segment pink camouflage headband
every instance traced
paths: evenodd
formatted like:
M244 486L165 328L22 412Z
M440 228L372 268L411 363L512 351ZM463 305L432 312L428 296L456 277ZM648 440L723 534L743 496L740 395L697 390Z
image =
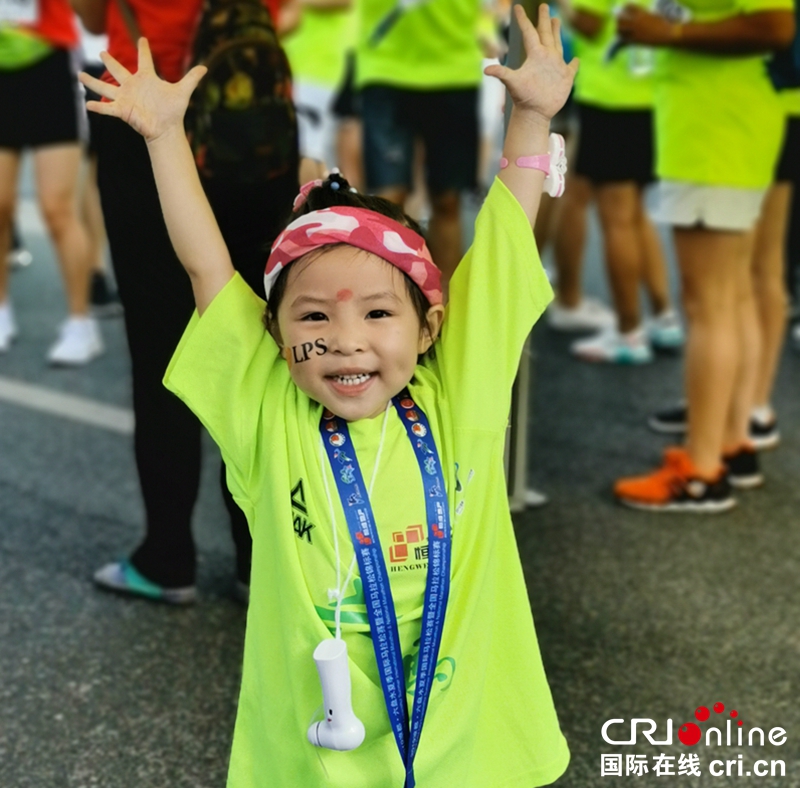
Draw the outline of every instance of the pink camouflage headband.
M329 208L309 212L290 223L273 244L267 263L264 278L265 290L268 297L274 283L283 268L309 252L324 245L344 243L378 255L405 273L416 283L432 305L443 303L440 271L434 264L424 239L411 229L378 212L363 208L344 206L334 206Z

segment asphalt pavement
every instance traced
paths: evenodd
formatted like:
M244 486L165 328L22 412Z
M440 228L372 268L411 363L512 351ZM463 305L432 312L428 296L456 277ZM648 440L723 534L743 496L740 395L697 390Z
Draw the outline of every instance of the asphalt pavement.
M783 438L780 448L763 456L766 488L740 496L740 505L730 514L711 517L646 514L622 509L613 502L610 485L617 476L654 466L666 442L646 429L646 415L681 395L681 358L668 356L642 368L595 367L568 358L568 339L539 325L534 334L534 383L530 400L530 479L551 501L514 517L540 644L556 705L574 757L559 786L800 786L799 618L800 522L800 355L786 351L775 397ZM34 264L12 275L12 289L21 335L9 353L0 357L0 788L222 788L235 716L246 613L233 598L233 552L217 482L220 457L207 439L203 483L195 517L201 599L193 608L176 609L102 593L93 588L90 574L105 561L126 555L142 534L143 515L131 449L130 372L121 319L102 321L107 353L82 370L49 369L43 359L65 313L60 278L28 189L19 218ZM722 730L722 744L683 745L678 737L689 722ZM587 256L587 280L591 292L603 293L599 240L594 228ZM747 746L748 733L753 728L786 730L785 743ZM626 745L633 717L653 721L652 740L664 743L672 719L672 744L651 744L644 735L651 723L639 723L636 743ZM726 721L743 721L743 746L725 744ZM677 774L690 768L688 755L696 755L697 776ZM710 709L707 722L694 718L700 706Z

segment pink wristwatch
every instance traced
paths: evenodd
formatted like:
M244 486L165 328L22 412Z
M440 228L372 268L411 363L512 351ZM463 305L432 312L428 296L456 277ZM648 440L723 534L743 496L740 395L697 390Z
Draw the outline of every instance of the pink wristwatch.
M542 188L552 197L560 197L564 191L567 162L565 152L565 142L563 137L556 133L550 133L548 148L548 154L518 157L515 162L516 166L523 168L534 169L544 172L546 176ZM504 169L509 166L509 161L504 157L500 161L500 168Z

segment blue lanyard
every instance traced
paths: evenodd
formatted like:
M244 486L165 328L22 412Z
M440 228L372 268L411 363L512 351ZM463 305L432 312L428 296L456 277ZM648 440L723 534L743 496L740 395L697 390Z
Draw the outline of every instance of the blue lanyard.
M359 566L375 653L388 714L397 745L406 770L405 788L414 788L413 763L417 750L436 668L450 586L451 542L449 515L443 471L427 417L415 403L406 389L391 400L410 438L419 466L424 488L428 529L428 563L414 700L410 724L397 620L386 567L370 501L346 422L326 410L320 422L320 430L339 493Z

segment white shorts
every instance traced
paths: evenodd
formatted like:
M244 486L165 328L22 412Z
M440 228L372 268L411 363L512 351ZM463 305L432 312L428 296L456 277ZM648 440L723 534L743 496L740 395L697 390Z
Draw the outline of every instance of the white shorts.
M329 165L335 162L335 137L337 125L332 109L335 98L335 89L317 84L296 80L293 85L294 102L297 113L299 137L299 148L301 157L313 159Z
M655 222L681 227L699 226L719 231L749 231L754 227L759 218L764 197L768 189L752 189L698 185L686 182L669 180L660 182L656 185L654 204L650 214Z

